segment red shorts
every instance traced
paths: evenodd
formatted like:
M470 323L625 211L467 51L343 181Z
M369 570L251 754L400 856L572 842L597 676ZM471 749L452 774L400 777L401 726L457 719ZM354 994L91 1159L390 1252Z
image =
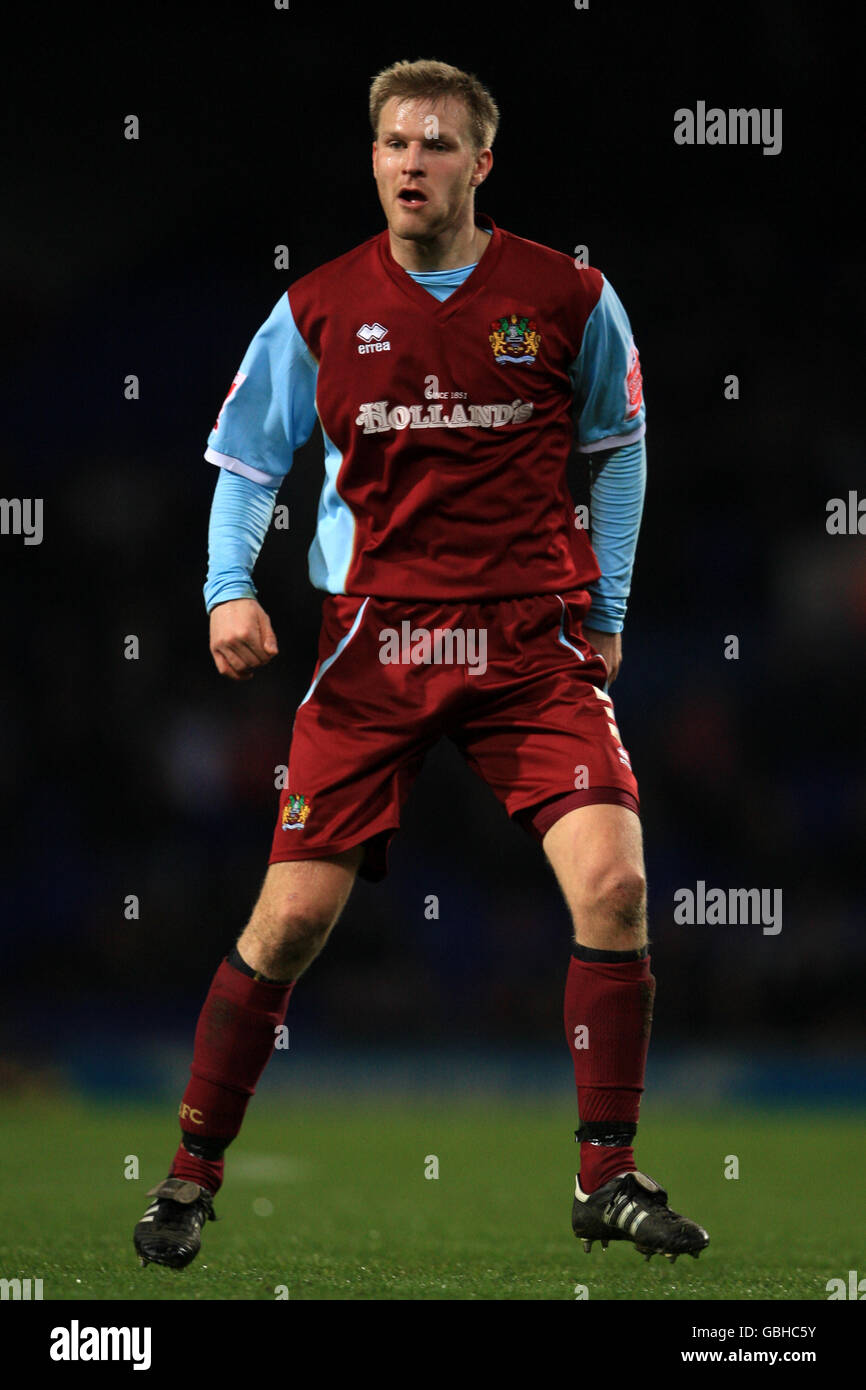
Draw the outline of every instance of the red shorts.
M311 685L295 714L286 785L281 794L269 863L325 857L365 844L359 875L375 883L387 874L387 849L427 751L444 735L454 742L472 769L489 785L510 816L540 840L557 819L575 806L612 802L639 812L637 784L617 729L610 697L605 693L606 663L582 636L582 621L591 601L586 590L491 601L424 602L331 595L324 598L318 660Z

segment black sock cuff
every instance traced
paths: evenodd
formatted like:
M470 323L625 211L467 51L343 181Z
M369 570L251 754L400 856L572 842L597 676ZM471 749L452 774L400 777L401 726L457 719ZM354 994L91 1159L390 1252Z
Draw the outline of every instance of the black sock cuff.
M615 963L635 961L646 958L649 953L649 945L636 949L625 951L605 951L587 947L576 943L572 950L572 954L576 959L590 963Z
M191 1134L182 1130L182 1144L184 1149L192 1155L207 1161L216 1161L222 1158L225 1149L232 1140L224 1138L210 1138Z
M636 1133L637 1123L611 1120L582 1123L580 1128L575 1133L575 1141L579 1143L589 1143L595 1145L617 1147L631 1146Z
M226 958L229 964L248 977L265 984L287 987L292 981L274 979L254 970L241 956L236 947L233 947Z

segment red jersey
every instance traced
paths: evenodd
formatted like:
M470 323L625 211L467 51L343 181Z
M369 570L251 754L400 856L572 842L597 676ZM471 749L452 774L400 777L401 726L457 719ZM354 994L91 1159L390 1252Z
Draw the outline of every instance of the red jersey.
M291 468L292 456L320 421L325 443L325 480L310 558L310 581L328 593L399 599L495 598L586 588L600 573L586 530L577 525L565 469L573 445L586 452L633 442L644 434L644 408L637 354L624 310L600 270L576 265L569 256L501 230L482 213L475 221L491 233L488 246L464 282L440 303L393 259L387 230L293 283L252 342L208 442L207 459L275 487Z

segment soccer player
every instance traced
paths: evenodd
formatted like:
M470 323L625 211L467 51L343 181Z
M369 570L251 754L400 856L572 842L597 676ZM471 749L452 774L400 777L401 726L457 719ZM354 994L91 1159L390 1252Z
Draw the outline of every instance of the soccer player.
M636 1168L633 1151L654 999L646 930L644 869L637 785L607 690L616 677L645 485L645 412L638 355L626 313L603 273L500 228L474 208L475 192L490 174L499 109L478 79L440 61L397 62L376 76L370 90L374 175L388 228L294 283L253 338L209 437L205 458L219 468L210 521L206 604L216 670L233 681L248 680L278 653L277 641L251 578L283 478L319 419L325 444L325 478L309 560L310 582L324 594L317 665L294 719L288 767L264 883L249 921L213 979L197 1025L190 1079L180 1105L181 1143L133 1237L142 1261L182 1267L194 1259L224 1173L224 1151L237 1135L298 979L324 946L358 875L381 881L402 807L429 748L446 733L516 821L541 843L571 913L575 934L565 990L565 1029L576 1072L580 1154L571 1225L585 1247L626 1239L647 1255L698 1254L709 1238L700 1226L670 1210L664 1188ZM565 482L567 460L573 446L591 458L591 541Z

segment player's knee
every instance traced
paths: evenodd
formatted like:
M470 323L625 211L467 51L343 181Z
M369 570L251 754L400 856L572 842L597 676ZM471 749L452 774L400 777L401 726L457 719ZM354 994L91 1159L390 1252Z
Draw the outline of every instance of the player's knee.
M324 944L336 919L337 913L328 905L308 905L304 907L290 905L285 910L281 917L282 938L289 947L296 944L308 950L318 952Z
M238 949L242 957L255 969L276 979L296 979L313 961L325 944L336 915L313 905L301 906L296 903L270 904L258 906L238 942Z
M596 921L603 922L613 931L628 935L642 932L645 921L646 897L646 881L643 872L637 867L618 863L600 869L588 879L581 895L582 901L578 906L578 911L589 912Z
M355 864L343 864L344 856L335 861L304 861L272 864L268 869L258 901L252 915L251 924L281 939L313 942L326 936L335 922L349 894L355 871Z
M337 914L328 903L300 903L293 900L271 901L256 909L248 927L262 940L266 940L276 947L300 947L311 950L318 950L325 941Z

